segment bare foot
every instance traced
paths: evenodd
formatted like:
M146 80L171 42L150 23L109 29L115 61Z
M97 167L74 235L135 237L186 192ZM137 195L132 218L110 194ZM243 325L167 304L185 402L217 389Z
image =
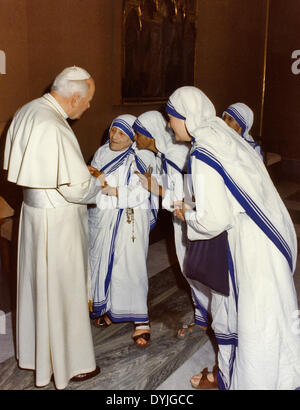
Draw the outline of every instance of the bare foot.
M182 338L183 339L188 338L196 329L196 331L201 329L201 330L205 332L207 329L208 328L199 325L193 324L189 324L191 325L183 325L183 327L178 331L177 336L178 338ZM200 336L200 330L198 333L199 333ZM187 333L188 331L188 335Z

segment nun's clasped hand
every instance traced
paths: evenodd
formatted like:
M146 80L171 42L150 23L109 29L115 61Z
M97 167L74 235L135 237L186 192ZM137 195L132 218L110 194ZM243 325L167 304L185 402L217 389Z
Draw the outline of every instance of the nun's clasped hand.
M176 208L178 209L175 209L173 213L174 217L175 217L180 220L183 221L185 221L185 217L184 214L183 209L182 209Z
M109 186L111 185L106 184L101 190L102 194L109 196L114 196L118 197L118 189L115 187Z
M151 174L146 172L144 175L136 171L135 173L139 178L143 187L150 192L154 194L159 195L160 190L158 189L160 188L156 178L152 176L151 175Z
M174 217L175 217L182 221L185 221L185 212L193 209L194 205L190 203L186 202L176 202L178 203L174 203L175 208L176 208L173 213Z

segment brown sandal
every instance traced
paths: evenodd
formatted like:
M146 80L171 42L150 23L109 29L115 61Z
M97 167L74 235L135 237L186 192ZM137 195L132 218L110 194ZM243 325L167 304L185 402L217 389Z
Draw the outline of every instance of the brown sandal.
M134 336L134 334L132 336L132 340L133 339L135 344L140 347L144 347L148 345L150 340L150 329L149 322L144 322L146 323L135 323L135 332L138 330L144 330L146 331L142 333ZM145 343L141 344L137 341L142 340L147 343Z
M105 314L101 316L95 319L94 318L93 325L96 327L100 328L104 328L109 327L112 323L108 316Z
M215 365L212 372L211 372L213 376L214 380L212 381L209 380L208 377L207 377L210 372L208 372L208 368L206 368L201 371L202 375L198 383L199 384L193 384L191 379L191 386L197 389L203 389L207 390L210 389L214 389L218 388L217 373L218 367Z

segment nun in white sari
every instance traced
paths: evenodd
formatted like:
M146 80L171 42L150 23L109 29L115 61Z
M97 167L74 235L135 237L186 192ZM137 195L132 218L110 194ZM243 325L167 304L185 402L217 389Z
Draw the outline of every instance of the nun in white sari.
M162 206L166 209L172 212L177 208L181 208L184 195L184 170L186 169L189 152L189 147L184 143L179 144L174 141L174 135L161 113L157 111L150 111L140 115L133 125L133 127L137 134L136 138L137 144L140 148L152 148L156 152L157 166L157 181L163 186L163 195ZM208 309L209 311L210 290L205 286L186 278L190 286L195 309L195 322L179 330L177 337L181 340L202 332L207 328L209 320ZM182 273L184 274L184 264L186 252L187 238L187 230L186 223L178 219L173 217L174 235L176 252L178 260ZM148 145L152 140L152 145Z
M263 161L263 156L262 152L261 147L253 138L249 133L251 128L253 124L254 116L253 112L246 104L240 103L236 103L231 105L223 112L222 117L225 122L248 142L252 147L260 156Z
M248 143L216 116L214 106L204 93L194 87L182 87L175 91L169 99L170 126L175 130L177 140L192 140L191 167L196 209L184 209L188 228L188 236L190 240L199 240L212 238L224 231L228 232L228 254L230 293L228 297L213 292L212 307L212 326L219 346L218 361L218 370L216 374L203 372L191 379L193 387L201 388L217 381L220 389L294 389L300 386L300 338L295 329L295 314L298 308L293 278L297 254L297 239L292 221L260 158Z
M135 321L136 329L133 338L138 345L147 345L150 336L148 310L147 304L148 280L146 262L149 240L150 229L155 225L157 210L151 208L149 203L150 195L142 186L135 171L143 173L150 167L155 166L155 157L151 152L138 150L134 141L134 133L132 125L136 117L129 115L121 115L112 122L110 129L110 140L96 151L91 165L104 173L105 181L102 190L96 199L98 207L89 209L89 229L90 237L89 246L91 273L91 285L93 304L93 311L91 315L95 325L100 327L109 325L113 322Z

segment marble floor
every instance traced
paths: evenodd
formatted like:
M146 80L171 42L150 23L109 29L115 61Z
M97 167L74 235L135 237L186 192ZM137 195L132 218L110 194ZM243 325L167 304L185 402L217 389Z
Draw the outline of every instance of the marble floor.
M136 347L130 338L133 330L130 323L115 324L104 330L92 327L96 358L97 364L101 366L102 371L99 376L83 383L70 383L67 389L112 390L154 390L199 349L209 339L205 332L199 337L185 341L179 341L174 337L179 323L191 322L192 318L191 302L187 288L177 264L169 266L165 269L155 274L151 270L151 260L160 258L162 265L167 254L166 244L163 240L151 245L149 265L150 276L149 283L149 315L151 319L151 343L145 348ZM12 354L13 338L11 332L11 339L6 335L6 340L2 339L1 350L6 351L6 356L0 364L0 389L15 389L30 390L35 389L33 372L19 369ZM50 383L44 390L54 389L54 384ZM8 317L10 323L12 317ZM13 328L10 324L10 332Z
M102 369L101 374L90 381L77 384L71 382L67 389L136 390L192 390L189 380L192 375L197 373L204 367L212 368L215 363L216 353L216 347L212 336L204 334L200 337L186 341L179 341L174 337L179 324L189 322L193 316L192 306L188 290L176 264L176 257L170 240L161 239L161 233L152 238L148 256L149 288L149 310L152 321L152 342L146 349L137 348L130 340L132 329L130 324L118 324L99 332L99 329L93 328L93 333L97 361ZM14 356L14 312L3 315L0 310L0 389L35 389L33 372L18 369ZM277 185L278 190L288 208L296 228L298 239L300 235L300 183L282 179ZM298 259L294 280L300 306L300 263ZM54 385L50 383L45 389L54 389Z

